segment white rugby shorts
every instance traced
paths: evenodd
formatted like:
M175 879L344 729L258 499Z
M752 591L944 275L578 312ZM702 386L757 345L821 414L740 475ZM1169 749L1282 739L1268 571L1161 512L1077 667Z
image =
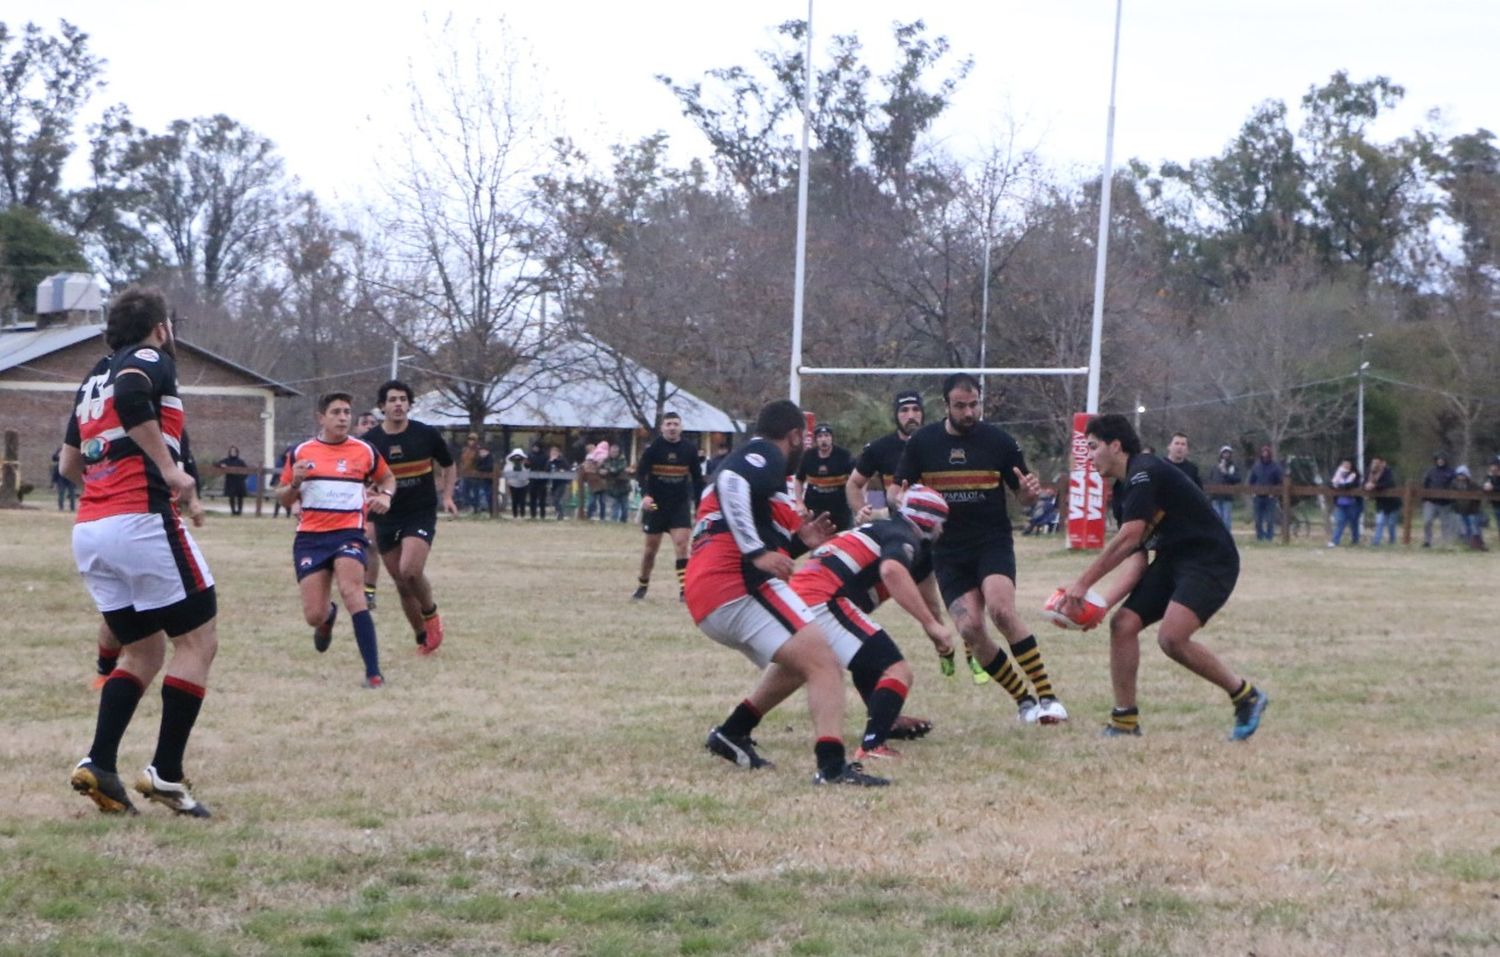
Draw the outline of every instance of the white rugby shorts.
M176 514L127 513L76 524L73 531L74 559L90 594L101 613L133 607L140 612L172 606L190 594L208 590L214 583L210 570L197 545Z
M881 633L882 629L860 609L847 599L835 598L824 604L814 606L812 610L827 642L842 666L847 667L863 645L866 639Z
M734 599L715 609L699 622L700 629L716 642L739 651L761 668L768 666L776 652L796 632L814 622L814 615L803 600L784 581L773 579L757 586L750 594Z

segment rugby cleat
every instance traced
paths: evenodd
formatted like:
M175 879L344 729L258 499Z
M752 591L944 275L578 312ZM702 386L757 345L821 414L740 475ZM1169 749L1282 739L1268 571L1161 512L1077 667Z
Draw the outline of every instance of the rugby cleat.
M435 652L444 641L444 630L441 616L435 612L432 616L424 620L424 640L418 648L418 654L429 655Z
M897 760L901 758L901 753L895 749L885 744L881 744L870 748L860 747L856 749L855 757L857 761L863 761L867 759L886 760Z
M639 585L632 595L632 600L637 601L643 600L647 597L648 585Z
M991 680L990 676L978 662L978 661L971 656L967 656L967 661L973 682L977 685L983 685Z
M158 774L154 766L147 766L142 772L135 785L135 790L147 798L171 809L177 813L200 818L212 817L209 809L194 798L191 792L191 782L185 778L179 782L164 781Z
M138 813L117 773L98 768L90 759L86 758L78 763L70 777L70 783L73 789L93 801L103 813L133 815Z
M331 604L329 613L322 624L313 630L313 641L316 652L325 653L331 645L333 627L337 616L337 605Z
M955 656L952 651L945 655L939 654L939 665L941 674L945 677L953 678L956 672L955 663Z
M898 740L916 740L924 737L932 731L934 725L930 720L906 715L902 715L897 717L888 734L888 738Z
M865 773L861 764L857 762L846 762L837 773L830 774L820 769L812 782L816 785L849 785L867 787L876 787L887 786L891 783L889 779L876 776Z
M382 675L367 676L363 684L364 688L372 690L379 690L385 688L385 681Z
M1248 697L1235 706L1235 723L1229 737L1230 741L1243 741L1252 736L1257 730L1263 714L1268 704L1269 698L1266 693L1257 689Z
M1040 699L1038 704L1039 708L1038 723L1045 725L1054 725L1068 722L1068 711L1056 697L1048 696Z
M1042 710L1038 700L1027 694L1018 701L1018 719L1021 723L1029 725L1038 723L1040 719Z
M1101 737L1109 738L1126 737L1139 737L1144 733L1139 725L1129 729L1122 728L1112 723L1104 726L1100 733Z
M741 767L750 770L775 767L773 762L760 756L756 750L756 743L748 736L735 737L724 734L718 726L710 730L704 747L712 753Z

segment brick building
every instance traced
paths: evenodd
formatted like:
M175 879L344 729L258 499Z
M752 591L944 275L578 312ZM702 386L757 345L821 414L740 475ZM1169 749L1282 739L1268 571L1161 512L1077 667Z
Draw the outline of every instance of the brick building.
M19 478L45 494L50 474L51 456L61 443L76 389L96 361L109 351L103 340L103 324L70 324L0 328L0 431L15 430L20 435ZM177 353L178 381L195 458L204 466L224 456L231 445L239 447L243 459L254 466L271 462L279 451L275 446L275 399L301 393L179 338Z

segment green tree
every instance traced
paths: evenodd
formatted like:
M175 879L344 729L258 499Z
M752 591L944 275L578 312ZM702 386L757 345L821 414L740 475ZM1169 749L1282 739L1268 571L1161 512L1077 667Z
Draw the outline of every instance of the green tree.
M24 314L34 313L36 305L36 286L46 277L57 272L88 271L88 266L75 241L47 224L35 211L20 205L14 205L0 212L0 288L4 295L3 309L14 307Z
M101 84L104 61L91 54L88 35L66 20L60 20L58 34L50 37L39 26L29 22L17 33L0 21L0 206L18 205L39 213L53 212L60 204L60 184L63 167L73 148L72 134L77 115Z

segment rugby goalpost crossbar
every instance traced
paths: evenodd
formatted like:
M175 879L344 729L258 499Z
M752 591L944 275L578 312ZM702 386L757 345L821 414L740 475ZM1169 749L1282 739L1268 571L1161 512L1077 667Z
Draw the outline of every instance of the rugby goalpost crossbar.
M980 376L988 375L1047 376L1088 375L1090 371L1089 366L1052 368L1048 367L1024 368L917 367L857 368L843 367L802 367L797 370L800 375L948 375L964 373Z

